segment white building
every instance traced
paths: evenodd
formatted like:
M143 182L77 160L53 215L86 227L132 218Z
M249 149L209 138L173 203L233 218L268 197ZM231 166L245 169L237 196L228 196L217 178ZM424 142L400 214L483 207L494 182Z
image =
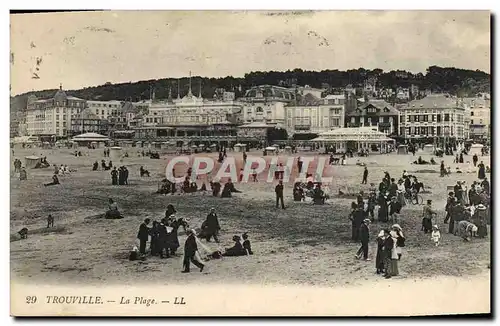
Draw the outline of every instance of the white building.
M42 137L66 137L71 129L71 119L83 110L86 105L86 100L66 95L61 86L52 99L37 99L34 95L29 97L26 110L26 132L28 135Z
M345 95L329 95L325 98L320 99L310 94L302 98L297 104L290 105L286 107L286 130L289 135L304 134L317 134L343 127L344 123L345 99Z
M169 101L160 101L151 103L149 107L149 112L144 118L143 126L168 125L204 125L221 123L225 123L229 120L235 120L234 122L241 122L242 104L232 100L228 101L213 101L194 96L189 89L189 93L181 99L180 98Z
M412 101L405 106L400 106L401 114L400 134L408 139L416 139L425 138L442 139L446 138L457 139L463 139L467 138L467 134L465 126L465 109L458 99L447 94L432 94L421 99Z
M261 122L276 126L285 126L286 111L285 106L295 100L296 93L296 89L292 88L286 88L277 86L263 85L254 87L247 91L244 97L239 100L243 103L243 119L244 123Z
M108 120L110 116L117 115L123 103L119 101L103 101L87 100L87 107L91 113L96 115L98 118Z
M487 97L481 96L482 97L470 98L464 98L463 101L467 114L467 118L469 118L469 124L470 138L477 139L490 138L491 114L491 105L490 101Z

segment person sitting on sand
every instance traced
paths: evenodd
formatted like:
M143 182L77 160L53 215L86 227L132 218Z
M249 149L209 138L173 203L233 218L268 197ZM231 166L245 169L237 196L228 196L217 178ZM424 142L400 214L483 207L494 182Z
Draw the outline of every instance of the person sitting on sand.
M235 189L234 185L231 180L230 178L226 184L225 184L221 194L221 198L228 198L232 197L232 193L239 193L242 191L237 191L239 190Z
M210 182L211 190L212 190L212 194L215 198L216 197L219 195L221 188L221 186L220 182L214 181L216 182Z
M24 167L20 170L19 174L19 178L21 181L26 180L27 180L27 173L25 168Z
M313 200L313 204L318 205L323 205L325 202L326 197L323 190L321 189L321 185L319 184L317 184L313 190L313 195L312 193Z
M148 170L145 170L143 166L141 166L140 169L140 177L145 177L143 176L150 177L150 174Z
M120 213L117 206L116 202L112 199L110 197L108 206L108 210L105 214L105 218L108 219L119 219L123 218Z
M59 185L60 183L58 178L56 174L54 174L52 178L54 180L50 183L46 184L44 184L44 186L48 186Z
M294 201L301 201L305 199L303 188L302 190L301 183L299 182L294 183L293 194Z
M432 157L430 161L430 164L435 165L438 163L435 161L433 157Z
M224 254L223 252L223 256L242 256L247 255L247 253L241 243L241 237L237 235L234 235L232 239L235 243L233 247L230 248L226 248Z
M98 169L98 163L96 160L93 164L92 172L93 171L99 170Z

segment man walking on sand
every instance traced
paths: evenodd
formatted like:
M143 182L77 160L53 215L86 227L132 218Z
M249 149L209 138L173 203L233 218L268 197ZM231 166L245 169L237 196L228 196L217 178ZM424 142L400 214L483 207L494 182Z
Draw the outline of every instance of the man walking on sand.
M188 236L185 242L184 251L184 258L183 265L184 269L183 269L182 273L190 273L190 264L191 262L199 268L201 273L203 270L205 265L200 262L196 261L196 253L198 250L195 233L191 228L187 232Z
M365 166L363 174L362 184L367 184L368 172L368 170L366 166Z

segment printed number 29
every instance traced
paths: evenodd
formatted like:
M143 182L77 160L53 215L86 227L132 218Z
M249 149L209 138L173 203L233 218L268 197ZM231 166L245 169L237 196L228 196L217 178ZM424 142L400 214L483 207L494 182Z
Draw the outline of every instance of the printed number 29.
M37 301L37 297L35 296L27 296L26 299L26 303L29 304L35 304Z

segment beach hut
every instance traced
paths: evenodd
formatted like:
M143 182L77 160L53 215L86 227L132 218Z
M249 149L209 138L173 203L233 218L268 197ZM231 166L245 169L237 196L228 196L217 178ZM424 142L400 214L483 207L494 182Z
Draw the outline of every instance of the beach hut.
M431 154L433 154L435 151L435 146L432 144L428 144L424 145L424 153Z
M37 156L28 156L26 157L25 158L25 166L27 169L31 169L35 168L36 165L40 162L41 162L41 158Z
M484 146L481 144L472 144L469 151L469 155L473 156L473 155L477 154L475 155L481 156L481 150L482 150Z
M402 154L400 155L408 154L408 146L406 145L399 145L397 149L397 154Z

